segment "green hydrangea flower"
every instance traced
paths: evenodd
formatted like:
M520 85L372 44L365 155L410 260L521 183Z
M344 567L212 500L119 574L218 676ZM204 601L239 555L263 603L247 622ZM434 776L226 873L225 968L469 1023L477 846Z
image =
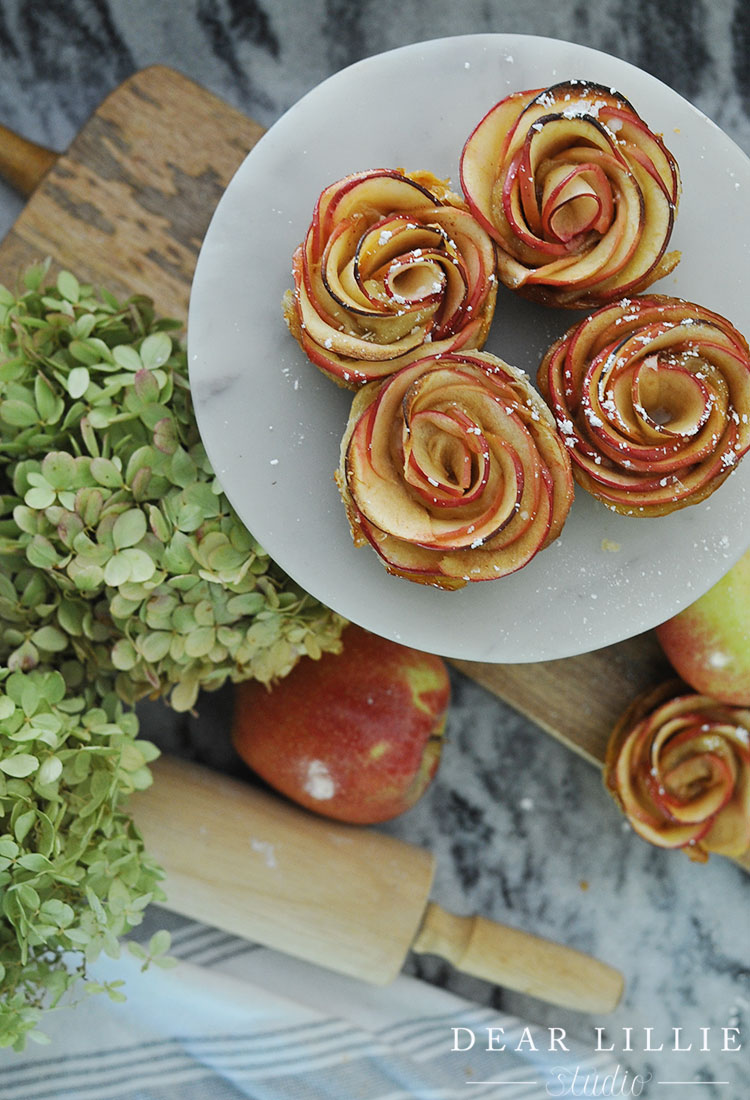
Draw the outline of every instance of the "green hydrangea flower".
M158 890L159 869L152 865L123 807L128 794L151 781L148 765L157 750L137 738L136 700L161 695L177 710L192 709L200 692L252 677L268 684L286 675L300 658L339 650L344 621L290 581L241 524L218 484L199 438L190 398L185 351L175 334L178 322L156 318L151 300L136 296L122 303L105 290L96 292L65 271L48 285L46 264L28 269L17 294L0 286L0 1045L22 1045L44 1009L85 978L85 963L102 950L113 952ZM71 973L61 959L73 950L81 955L80 971Z

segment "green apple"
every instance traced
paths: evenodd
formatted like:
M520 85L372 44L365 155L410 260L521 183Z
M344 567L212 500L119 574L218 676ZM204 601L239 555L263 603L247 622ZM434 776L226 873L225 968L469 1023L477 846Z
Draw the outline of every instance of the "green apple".
M677 672L693 689L723 702L746 706L750 705L750 550L729 571L720 581L694 603L656 629L656 634L667 657Z

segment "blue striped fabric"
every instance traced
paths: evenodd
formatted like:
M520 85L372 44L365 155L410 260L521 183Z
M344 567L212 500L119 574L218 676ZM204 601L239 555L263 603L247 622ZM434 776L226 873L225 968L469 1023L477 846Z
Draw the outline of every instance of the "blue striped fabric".
M17 1054L0 1051L0 1100L487 1100L524 1100L549 1095L545 1086L554 1065L578 1064L603 1074L609 1068L604 1056L572 1049L569 1054L546 1054L547 1033L531 1028L539 1051L513 1051L526 1025L404 975L386 988L375 988L271 952L202 925L187 923L174 933L172 953L181 961L173 969L140 971L140 964L128 956L97 961L90 976L100 981L126 980L127 1003L117 1005L98 995L50 1015L45 1023L53 1043ZM466 1052L451 1050L455 1026L477 1034L476 1044ZM486 1052L486 1027L503 1027L507 1051Z

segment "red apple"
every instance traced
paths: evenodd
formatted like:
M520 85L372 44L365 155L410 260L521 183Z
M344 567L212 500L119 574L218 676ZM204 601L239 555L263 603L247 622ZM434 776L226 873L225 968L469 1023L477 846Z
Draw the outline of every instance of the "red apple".
M303 660L272 690L255 681L245 681L236 687L232 739L239 756L265 781L292 800L322 815L353 823L368 824L389 820L412 807L425 791L437 771L450 692L449 672L441 658L397 644L350 624L344 633L341 655L325 654L318 661Z
M750 551L739 561L715 586L686 609L658 627L655 632L667 657L680 676L697 691L721 701L737 705L750 705Z

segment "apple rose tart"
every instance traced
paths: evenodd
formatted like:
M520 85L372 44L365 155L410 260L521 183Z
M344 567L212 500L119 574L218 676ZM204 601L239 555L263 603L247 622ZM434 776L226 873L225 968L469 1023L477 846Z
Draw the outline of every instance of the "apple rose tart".
M541 363L537 380L570 450L575 481L613 510L628 516L658 516L705 499L720 486L750 446L750 356L746 340L727 319L703 307L680 299L654 295L620 301L599 309L571 329L551 346Z
M466 142L461 157L461 183L471 211L498 243L498 276L506 286L546 305L575 308L590 308L643 289L672 270L679 261L679 252L666 253L681 189L677 163L659 136L653 133L631 105L619 92L590 82L572 80L546 88L513 93L495 105L479 123Z
M374 170L351 175L328 186L318 198L306 239L293 255L294 292L287 292L283 308L289 328L313 363L340 385L354 389L362 384L391 375L427 349L430 353L483 346L493 316L497 291L494 243L449 185L426 172L406 174L393 170Z
M457 589L469 582L496 579L521 568L559 535L573 499L573 485L569 459L550 413L524 373L485 352L456 352L421 357L386 380L365 385L355 396L341 448L340 468L335 476L346 506L355 545L372 544L389 573L444 589Z
M639 836L662 848L683 848L693 860L705 862L710 852L740 858L750 846L750 709L720 703L705 695L693 694L681 681L664 685L636 699L614 728L608 747L604 775L606 785Z

